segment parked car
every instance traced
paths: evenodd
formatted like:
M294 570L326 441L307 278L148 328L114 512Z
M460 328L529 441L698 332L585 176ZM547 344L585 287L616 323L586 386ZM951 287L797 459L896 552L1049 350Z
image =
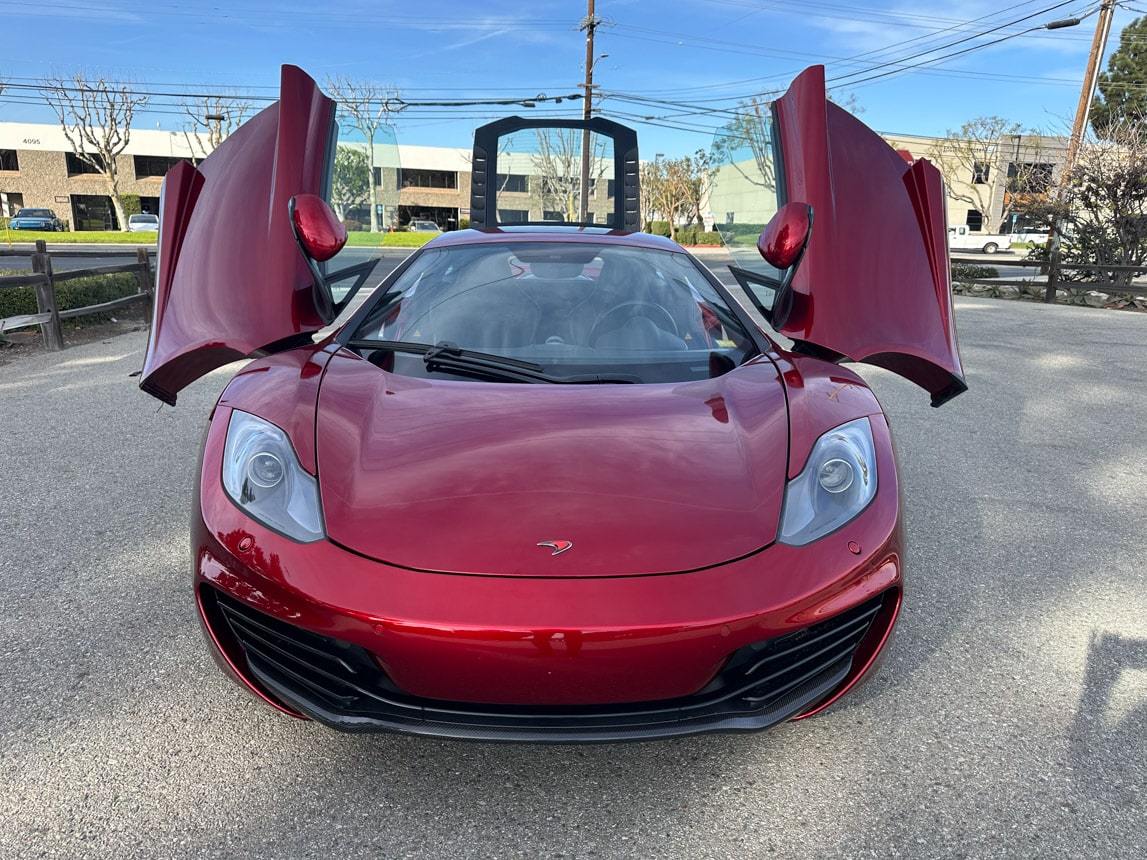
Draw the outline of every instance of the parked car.
M10 221L10 228L16 230L29 230L55 232L65 230L64 225L53 210L44 208L31 208L25 207L18 210L16 214Z
M129 232L157 232L159 228L159 217L153 214L143 213L141 214L133 214L128 217L128 228Z
M410 222L408 229L412 232L424 232L438 233L443 232L435 222L426 220L414 220Z
M1012 241L1020 241L1011 234L989 234L973 232L967 225L948 226L948 247L952 250L980 250L986 254L994 254L1001 248L1008 249Z
M737 268L755 306L795 347L783 348L697 259L669 239L640 233L634 132L602 118L565 123L611 137L617 193L611 227L497 225L494 184L477 186L472 229L439 235L401 264L337 330L314 339L345 307L373 265L334 266L347 233L320 194L333 158L336 107L300 69L284 66L281 100L249 120L197 166L181 161L165 177L155 315L140 388L171 405L190 382L237 358L260 356L237 372L210 413L193 507L191 546L195 598L208 642L224 671L256 697L285 713L349 731L388 731L469 739L589 743L753 730L820 712L873 670L901 611L905 523L889 424L868 384L840 361L869 361L918 383L938 406L966 389L956 341L943 228L945 197L940 173L924 159L909 165L860 121L826 99L822 66L806 70L774 105L780 190L802 188L803 199L769 198L779 209L760 237L761 269ZM484 176L495 177L503 134L544 124L513 116L478 130L474 153L490 156ZM351 292L339 298L330 285L352 278Z
M1046 243L1051 228L1046 227L1042 228L1027 228L1008 234L1012 243L1024 243L1028 242L1042 244Z

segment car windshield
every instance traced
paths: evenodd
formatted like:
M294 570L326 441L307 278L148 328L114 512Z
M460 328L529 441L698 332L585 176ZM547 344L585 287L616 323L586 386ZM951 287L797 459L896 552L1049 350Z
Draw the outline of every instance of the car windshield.
M46 218L52 217L50 210L42 209L20 209L16 217L23 217Z
M398 374L420 376L444 372L440 364L426 361L422 346L447 345L530 363L551 381L575 381L676 382L721 375L757 352L755 344L707 277L687 254L656 249L576 242L541 241L469 244L426 250L378 297L348 341L377 364Z
M138 215L133 215L129 216L129 223L158 223L158 217L154 215L144 214L140 214Z

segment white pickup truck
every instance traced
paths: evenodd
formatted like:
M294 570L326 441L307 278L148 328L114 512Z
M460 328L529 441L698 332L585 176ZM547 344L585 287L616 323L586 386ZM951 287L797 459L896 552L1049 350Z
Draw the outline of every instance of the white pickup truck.
M1005 234L992 234L972 233L966 225L948 227L948 242L950 250L980 250L987 254L993 254L1001 248L1009 249L1012 237Z

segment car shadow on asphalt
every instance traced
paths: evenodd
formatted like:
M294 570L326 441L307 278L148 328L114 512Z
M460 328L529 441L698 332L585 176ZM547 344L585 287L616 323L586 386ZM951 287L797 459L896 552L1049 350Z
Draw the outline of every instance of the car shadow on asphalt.
M1091 634L1085 667L1082 693L1069 734L1075 761L1088 761L1089 767L1076 775L1076 780L1084 783L1088 791L1099 789L1121 805L1140 805L1147 788L1147 772L1144 767L1144 740L1147 736L1147 640L1097 630Z

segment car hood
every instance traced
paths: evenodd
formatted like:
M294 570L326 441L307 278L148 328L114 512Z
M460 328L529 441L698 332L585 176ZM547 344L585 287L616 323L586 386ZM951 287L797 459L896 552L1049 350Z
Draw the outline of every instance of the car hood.
M402 567L458 573L530 576L606 576L669 573L703 568L751 554L775 540L787 467L788 427L785 395L774 365L763 358L716 379L678 384L601 386L502 384L425 380L392 375L345 351L332 358L320 389L315 446L328 538L355 552Z

